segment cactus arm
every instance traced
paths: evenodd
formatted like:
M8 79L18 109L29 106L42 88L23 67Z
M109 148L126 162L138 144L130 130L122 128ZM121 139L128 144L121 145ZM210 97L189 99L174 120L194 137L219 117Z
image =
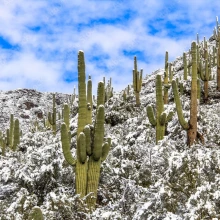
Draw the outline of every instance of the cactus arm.
M84 128L83 132L84 132L86 140L86 152L88 156L91 156L92 152L91 143L92 145L91 140L91 133L89 125L86 125Z
M66 124L67 130L68 132L70 127L69 123L70 119L69 118L70 110L69 109L69 105L68 104L64 104L63 113L64 123Z
M102 105L101 104L98 108L97 116L95 124L94 139L94 145L93 152L92 156L95 161L98 161L100 159L102 152L102 144L104 136L104 106Z
M172 82L173 78L173 74L172 65L173 64L169 63L169 83Z
M147 115L150 122L153 126L156 126L157 122L156 124L156 121L153 110L152 106L148 106L147 109Z
M163 125L161 126L165 125L167 117L166 113L162 113L159 118L160 125Z
M174 95L174 101L175 99L177 113L180 124L183 128L185 130L189 129L189 125L188 124L184 119L182 110L181 103L178 93L176 82L174 79L172 82L172 87Z
M90 75L87 83L87 106L89 103L89 107L87 107L87 124L92 124L92 111L93 107L92 98L92 82L91 77Z
M99 105L104 105L104 100L103 102L104 98L103 98L105 95L104 83L100 81L98 84L98 88L97 101L97 110Z
M72 165L72 166L76 164L76 160L73 157L70 151L69 135L68 134L67 128L65 123L62 123L61 128L61 136L62 148L65 160L71 165Z
M80 163L84 164L85 163L87 158L86 149L86 137L84 133L82 132L81 131L78 137L78 142L79 146L78 150L79 148L78 156L79 154L78 160L79 158Z
M105 142L102 147L102 152L101 161L103 161L107 158L110 148L110 144L109 146L108 142Z
M167 123L171 121L174 114L174 112L170 111L172 112L169 112L166 119L166 123Z
M137 91L140 92L141 91L142 81L143 73L143 69L141 69L139 74L138 77L139 75L138 79L139 79L137 83L138 87L137 85Z

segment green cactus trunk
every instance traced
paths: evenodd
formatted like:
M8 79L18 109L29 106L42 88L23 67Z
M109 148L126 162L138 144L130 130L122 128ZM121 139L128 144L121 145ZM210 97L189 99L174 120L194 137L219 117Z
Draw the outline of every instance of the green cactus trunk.
M168 59L168 51L166 51L165 58L165 66L164 79L164 83L163 81L164 85L164 94L163 101L164 99L164 104L168 104L168 90L169 86L168 88L169 78L168 80L169 74L168 76L169 71L168 66L169 68Z
M183 57L184 71L184 80L187 80L187 66L186 53L183 53Z
M135 55L134 59L134 63L133 78L133 87L135 94L136 102L136 106L140 106L141 102L140 104L140 93L142 85L142 81L143 69L140 70L140 73L137 69L137 59Z
M14 123L14 128L13 143L13 148L12 148L14 152L16 150L17 146L20 142L20 134L19 121L17 118Z
M0 144L2 148L2 156L6 156L6 141L7 141L5 136L3 135L2 137L1 135Z
M87 116L87 104L86 93L85 72L85 66L84 53L81 51L79 51L78 56L78 79L79 103L78 122L77 137L78 137L81 131L82 133L86 124ZM83 197L86 195L87 181L87 173L88 165L86 160L85 163L83 163L79 162L79 159L76 164L76 193ZM80 146L77 138L77 158L79 158Z
M217 56L217 91L220 91L220 47L218 47ZM219 43L220 39L220 33L218 33L218 40L217 40Z
M156 77L156 118L154 115L153 108L150 106L147 107L147 115L151 124L154 126L156 126L156 143L157 145L158 141L163 139L165 133L166 125L172 118L173 113L171 111L168 115L168 117L164 111L164 102L162 92L162 84L161 77L162 76L158 75Z
M10 123L9 138L9 145L12 149L13 145L13 141L14 127L14 116L12 113L10 116Z
M164 105L162 91L162 85L161 76L159 75L157 75L156 80L156 109L157 107L156 120L157 125L156 128L156 143L160 140L162 140L164 136L165 132L165 122L161 121L161 116L164 110Z
M51 113L50 111L48 114L48 120L50 124L52 127L52 129L55 136L56 132L56 109L55 98L55 94L53 94L53 110L52 108L53 112Z
M97 161L95 161L91 156L88 163L88 179L87 190L87 194L90 194L87 199L88 208L92 211L95 207L97 198L97 192L100 176L101 159L100 159Z
M186 122L183 116L181 104L180 99L178 93L176 82L173 80L172 84L174 96L174 100L175 100L178 117L180 123L183 128L183 129L187 130L187 136L188 138L187 143L189 146L193 145L195 140L196 140L197 136L199 136L203 143L202 137L203 138L198 132L197 129L197 64L196 47L196 43L192 42L191 48L192 58L192 74L191 89L191 93L190 112L190 118L189 122Z

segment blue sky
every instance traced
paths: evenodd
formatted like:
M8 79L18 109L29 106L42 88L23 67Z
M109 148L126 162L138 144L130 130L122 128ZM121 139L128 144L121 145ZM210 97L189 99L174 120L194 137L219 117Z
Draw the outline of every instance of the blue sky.
M48 92L55 92L72 93L75 85L77 89L77 54L79 50L83 50L85 54L86 68L86 74L92 76L94 92L96 92L97 84L105 76L107 81L112 76L114 91L120 91L132 82L133 57L137 54L138 68L143 68L144 76L164 66L165 51L169 51L169 61L172 61L190 48L191 41L196 40L196 34L199 33L200 39L209 38L212 34L220 8L218 1L210 0L188 0L180 1L148 0L144 1L114 0L49 0L0 0L0 89L5 91L20 88L30 88Z

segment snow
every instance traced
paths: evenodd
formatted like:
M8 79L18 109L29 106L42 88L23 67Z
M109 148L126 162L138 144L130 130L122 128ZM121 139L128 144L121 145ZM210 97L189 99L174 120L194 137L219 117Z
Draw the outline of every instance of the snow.
M60 134L60 126L63 121L58 119L57 132L55 136L50 129L44 127L43 118L46 118L47 112L52 110L52 93L41 93L35 90L21 89L6 92L0 91L0 127L3 134L9 126L10 113L14 113L15 118L19 118L23 135L17 151L13 152L7 147L5 157L0 156L0 218L5 219L26 219L32 207L39 205L46 219L135 219L133 220L158 219L220 219L220 132L220 104L219 99L210 97L209 104L200 103L198 118L198 129L204 136L205 144L196 143L191 147L186 146L186 131L182 130L175 111L176 107L173 101L173 95L170 88L169 94L170 102L165 107L165 113L175 112L172 119L167 125L167 131L164 139L155 144L155 128L151 126L147 117L146 108L149 104L155 107L155 78L157 73L163 75L164 69L160 69L144 78L140 95L141 107L135 107L135 97L131 85L128 101L123 101L122 92L117 92L105 105L105 135L112 137L112 146L106 161L102 162L97 208L93 213L89 214L82 210L86 210L79 196L75 194L75 168L70 166L65 162L61 147ZM183 104L183 113L185 120L189 120L190 92L190 84L191 76L184 82L185 92L180 98ZM71 134L76 132L77 126L78 97L73 101L70 125ZM57 112L61 111L64 103L68 103L68 94L56 94ZM181 56L173 62L174 70L174 79L183 74ZM75 157L76 149L76 136L71 138L71 152ZM216 82L212 80L209 84L209 91L215 94ZM36 129L32 129L35 119L40 126ZM38 111L42 112L42 118L37 116ZM214 42L208 42L210 50ZM217 67L213 67L212 72L215 73ZM81 203L81 211L78 207ZM95 109L92 115L95 116Z

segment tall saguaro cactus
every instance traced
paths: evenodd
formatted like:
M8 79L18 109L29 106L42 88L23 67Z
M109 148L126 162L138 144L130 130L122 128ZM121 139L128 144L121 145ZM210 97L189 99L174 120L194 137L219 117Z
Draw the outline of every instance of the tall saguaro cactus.
M156 77L156 116L155 118L152 106L148 106L147 109L147 115L151 124L154 126L156 126L156 143L158 143L158 141L163 139L165 132L165 126L172 118L172 112L170 112L167 116L164 112L164 104L162 92L162 84L161 77L162 76L158 75Z
M186 54L184 51L183 55L183 59L184 71L184 80L187 80L187 65Z
M205 58L205 68L203 69L201 64L200 67L201 65L200 69L199 74L200 72L200 78L204 83L204 102L207 103L208 99L208 82L212 80L211 67L211 63L208 59L208 52Z
M105 88L105 102L107 102L112 96L113 98L113 90L112 83L112 79L110 76L110 79L109 79L107 84Z
M164 104L168 104L168 91L170 87L169 82L169 70L168 55L168 51L166 51L165 56L165 64L164 79L163 83L164 85L164 95L163 100L164 98Z
M13 144L13 140L14 128L14 116L12 113L10 116L10 122L9 137L9 145L12 149Z
M48 120L50 124L52 127L54 134L56 134L56 113L55 98L55 94L53 94L53 112L51 113L50 111L48 114Z
M220 45L219 47L220 43L219 44L220 40L220 32L218 28L217 34L218 32L217 39L218 44L217 55L217 90L220 91Z
M140 94L142 83L142 81L143 69L140 70L140 73L137 69L137 59L135 55L134 59L134 63L133 76L133 86L135 94L136 100L136 105L139 106L140 106Z
M184 130L187 130L187 136L188 138L187 143L189 146L193 145L193 144L197 137L201 139L203 143L202 136L198 133L197 128L197 65L196 46L196 42L192 42L191 46L192 60L192 74L191 89L191 93L190 112L190 118L189 122L185 121L182 110L181 103L178 93L176 82L174 79L172 82L172 87L174 95L174 100L175 100L178 117L179 121L181 125Z
M97 196L97 192L99 180L100 172L101 161L105 160L109 151L110 145L110 141L104 141L104 101L103 97L104 91L104 83L100 81L98 85L97 106L97 111L95 123L92 127L92 114L87 110L90 106L91 91L88 91L87 96L86 94L84 53L81 51L79 51L78 56L78 70L79 92L79 109L78 118L77 141L77 147L76 158L75 160L70 151L70 145L67 127L65 123L62 124L61 129L61 137L63 152L66 161L71 165L76 165L76 193L80 195L81 198L88 194L87 200L87 204L90 210L93 210L95 207ZM91 86L88 86L88 89L91 90Z
M19 120L17 119L15 119L14 124L14 128L13 143L13 148L11 148L15 151L17 146L20 142L20 131Z
M220 91L220 27L218 21L218 17L216 17L216 28L214 29L214 33L213 35L216 42L217 56L217 75L216 73L217 79L216 77L217 83L217 91Z

